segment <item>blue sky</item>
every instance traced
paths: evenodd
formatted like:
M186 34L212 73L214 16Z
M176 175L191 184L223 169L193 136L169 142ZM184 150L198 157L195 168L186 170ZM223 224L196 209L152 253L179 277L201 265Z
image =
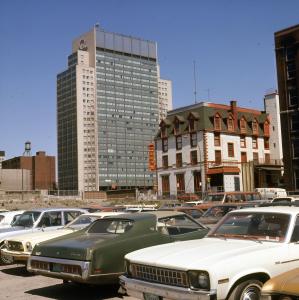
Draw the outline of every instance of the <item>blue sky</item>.
M263 98L265 91L277 87L274 45L274 32L299 23L299 2L295 0L217 0L184 0L152 0L148 1L136 0L87 0L83 1L67 0L18 0L1 0L0 5L0 34L1 38L0 57L1 74L0 79L0 150L6 151L6 158L22 155L25 141L31 140L33 155L36 151L44 150L50 155L56 155L57 150L56 133L56 75L67 67L67 57L71 52L71 41L81 34L88 31L97 21L106 31L117 32L158 42L158 54L162 77L173 81L173 105L177 107L194 103L193 61L196 61L197 101L209 101L219 103L228 103L233 99L239 101L237 105L263 109Z

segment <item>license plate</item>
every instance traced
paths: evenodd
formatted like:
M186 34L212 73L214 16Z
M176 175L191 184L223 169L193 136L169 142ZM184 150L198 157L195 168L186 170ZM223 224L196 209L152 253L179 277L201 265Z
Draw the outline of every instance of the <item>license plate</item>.
M144 296L144 300L162 300L162 297L159 296L154 294L149 293L145 293L143 294Z
M52 267L53 272L61 272L62 270L62 266L59 264L53 264L53 269Z

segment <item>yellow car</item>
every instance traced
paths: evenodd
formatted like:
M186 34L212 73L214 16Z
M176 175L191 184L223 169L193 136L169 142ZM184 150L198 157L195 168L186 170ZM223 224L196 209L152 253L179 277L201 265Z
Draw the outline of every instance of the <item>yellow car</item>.
M261 296L260 300L295 300L299 299L299 267L290 271L281 274L267 281L264 285L262 289Z

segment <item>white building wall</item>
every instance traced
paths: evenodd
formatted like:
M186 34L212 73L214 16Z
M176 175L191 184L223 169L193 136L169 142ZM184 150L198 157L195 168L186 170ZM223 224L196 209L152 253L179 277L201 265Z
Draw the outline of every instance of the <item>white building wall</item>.
M279 96L276 92L269 94L265 95L264 102L266 112L269 114L270 122L270 147L271 159L275 159L282 160L283 156L282 145L281 129L280 111Z
M97 140L97 133L96 118L97 114L96 101L96 89L95 70L93 67L89 67L89 52L78 50L78 65L76 66L77 104L77 117L78 163L78 187L79 191L97 191L99 186L98 181L98 177ZM92 123L91 118L95 118Z
M158 139L156 146L158 185L158 190L160 195L162 192L162 175L169 175L170 193L172 196L177 194L176 178L176 174L184 173L185 185L185 189L186 193L194 193L194 186L193 171L197 170L202 172L202 178L204 178L204 170L203 161L204 157L203 152L203 136L202 132L197 132L198 147L191 147L190 142L190 135L189 133L182 135L182 150L176 150L176 140L174 136L168 137L168 152L163 153L162 148L162 141ZM191 161L190 152L197 149L197 158L199 163L195 166L190 165ZM182 153L182 159L183 165L180 169L176 167L176 153ZM169 169L162 169L162 158L164 155L168 155L168 161ZM202 162L200 165L200 160ZM202 184L204 185L204 181Z

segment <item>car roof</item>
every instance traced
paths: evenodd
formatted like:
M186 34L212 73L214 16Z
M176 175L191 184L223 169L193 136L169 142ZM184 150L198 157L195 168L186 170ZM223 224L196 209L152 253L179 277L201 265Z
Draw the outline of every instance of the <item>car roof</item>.
M59 211L57 210L62 211L77 211L88 212L84 209L78 208L67 208L65 207L61 208L57 207L59 208L39 208L27 210L24 212L44 212Z
M6 211L0 212L0 215L4 215L5 216L10 215L21 214L25 211L23 210L16 210L12 211Z
M280 213L295 214L295 215L299 214L299 207L287 206L269 206L265 207L258 207L248 208L244 208L240 210L235 210L229 213L247 212L263 212L276 213Z
M122 213L115 216L111 216L111 218L123 219L140 220L145 219L152 218L155 216L157 219L166 217L170 217L180 215L185 215L185 213L176 211L146 211L146 212L126 213Z
M110 216L114 216L119 215L124 213L122 212L96 212L92 213L85 213L80 216L94 216L98 217L96 216L101 217Z

